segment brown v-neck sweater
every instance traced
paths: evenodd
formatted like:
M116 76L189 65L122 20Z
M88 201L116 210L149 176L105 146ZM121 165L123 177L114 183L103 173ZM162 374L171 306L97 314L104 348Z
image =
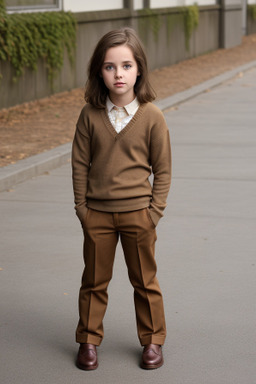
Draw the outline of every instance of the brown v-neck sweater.
M123 212L149 208L151 217L155 225L163 214L170 185L171 177L171 153L169 131L162 113L158 108L151 103L141 105L132 119L120 133L116 132L109 119L104 109L97 109L87 103L82 110L78 121L72 151L73 185L77 215L81 221L86 217L87 207L97 210L108 212ZM149 180L152 171L154 176L153 187Z

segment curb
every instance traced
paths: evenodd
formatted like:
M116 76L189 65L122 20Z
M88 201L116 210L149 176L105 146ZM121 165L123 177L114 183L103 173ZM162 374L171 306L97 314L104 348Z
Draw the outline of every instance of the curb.
M253 61L238 67L232 70L225 72L222 74L208 80L198 85L192 87L184 91L177 93L176 94L156 102L154 103L163 111L176 105L184 102L194 97L227 81L237 76L239 73L247 71L256 67L256 61Z
M0 191L8 190L10 188L14 185L20 183L65 164L70 160L72 143L68 143L48 151L19 161L15 164L13 164L0 168ZM256 67L256 61L253 61L224 73L182 92L180 92L174 95L153 103L161 110L164 111L176 105L184 102L188 100L233 78L240 73Z
M53 169L65 164L70 160L71 149L72 143L67 143L45 152L19 161L17 163L9 165L0 169L0 191L8 190L14 185L23 182L36 176L41 175L46 172Z

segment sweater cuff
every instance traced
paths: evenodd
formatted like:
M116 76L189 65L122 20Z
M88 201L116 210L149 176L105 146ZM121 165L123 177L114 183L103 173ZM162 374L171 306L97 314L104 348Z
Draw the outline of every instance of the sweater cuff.
M149 212L152 220L155 226L157 226L158 223L161 217L160 215L159 215L154 211L150 208L149 207Z
M78 217L81 223L83 223L81 222L85 219L88 209L85 205L81 206L75 206L76 214Z

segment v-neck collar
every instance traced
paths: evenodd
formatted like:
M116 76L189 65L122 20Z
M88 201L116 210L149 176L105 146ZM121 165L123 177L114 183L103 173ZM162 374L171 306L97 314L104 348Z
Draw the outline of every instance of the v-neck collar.
M139 118L143 112L145 105L146 104L141 104L139 107L139 108L129 123L118 133L115 129L111 123L107 113L106 109L102 109L101 112L103 120L105 124L109 131L116 140L119 139L121 139L127 132L131 130L135 123Z

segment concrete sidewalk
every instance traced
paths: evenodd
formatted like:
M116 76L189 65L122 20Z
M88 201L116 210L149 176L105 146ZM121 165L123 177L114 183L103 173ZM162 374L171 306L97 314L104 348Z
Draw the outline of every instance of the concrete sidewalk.
M255 110L256 68L248 71L242 76L191 99L165 113L171 134L173 154L173 181L165 216L159 224L157 248L158 275L165 299L168 336L164 350L165 364L161 369L150 372L141 370L138 365L141 349L137 340L131 287L129 283L121 249L117 250L114 275L109 291L109 305L105 320L105 338L99 350L100 367L94 372L82 372L73 365L78 348L73 339L77 320L77 297L83 265L82 258L82 232L73 210L70 163L39 177L35 177L0 194L1 223L0 268L1 313L0 374L1 384L32 384L36 383L57 384L83 383L122 384L155 382L171 384L253 384L255 379L256 332L255 328L256 256L256 115Z
M21 160L14 164L4 167L0 167L0 191L8 190L12 186L30 179L67 163L70 158L71 148L71 143L67 143L53 149L25 159ZM252 61L208 80L202 83L192 87L184 91L155 102L156 105L163 111L175 106L188 100L225 82L246 71L256 67L256 61Z

